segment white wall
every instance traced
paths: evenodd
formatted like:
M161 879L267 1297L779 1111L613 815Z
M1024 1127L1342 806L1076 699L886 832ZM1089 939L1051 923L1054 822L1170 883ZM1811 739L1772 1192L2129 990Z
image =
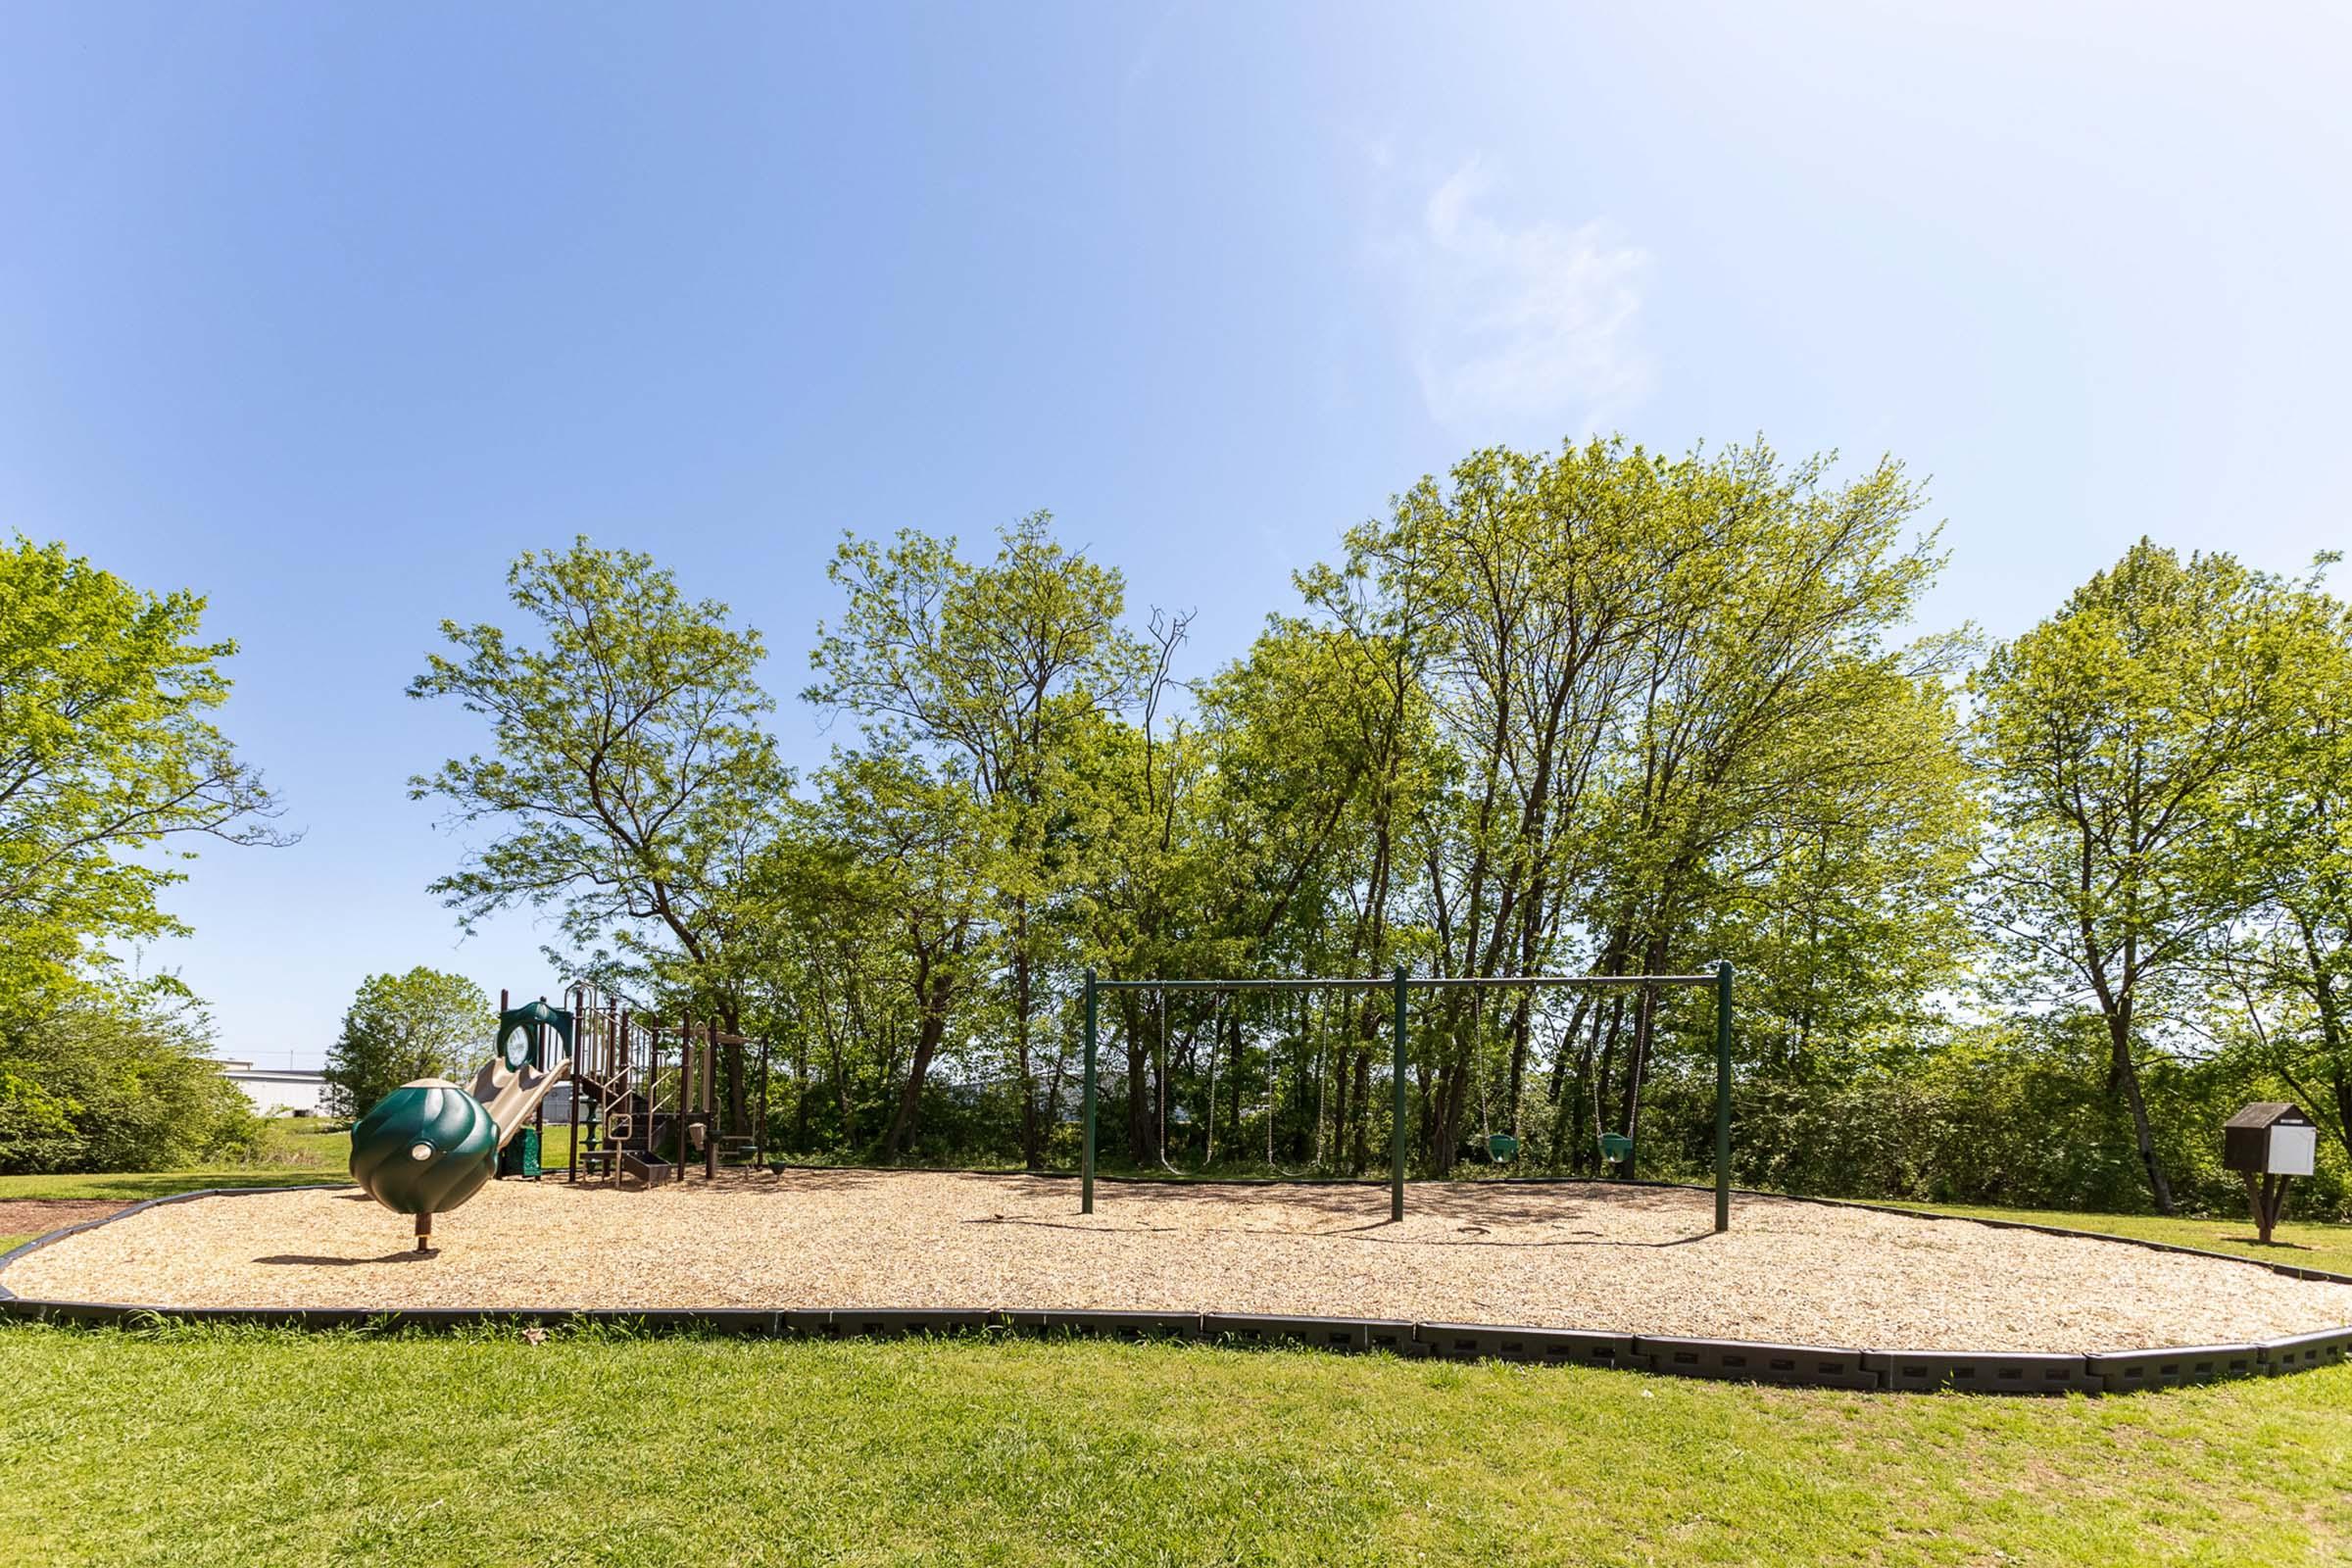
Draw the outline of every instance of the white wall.
M323 1114L326 1086L317 1072L255 1069L232 1065L224 1068L223 1075L238 1086L262 1114Z

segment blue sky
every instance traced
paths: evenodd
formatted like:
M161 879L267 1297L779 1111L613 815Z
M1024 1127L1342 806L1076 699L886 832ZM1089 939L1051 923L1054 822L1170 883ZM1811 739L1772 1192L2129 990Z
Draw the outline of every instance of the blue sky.
M402 781L475 740L462 718L404 699L441 619L496 616L508 559L579 533L650 550L769 635L786 749L806 763L828 744L797 691L838 533L916 526L974 538L1036 507L1129 576L1134 602L1197 609L1195 671L1232 656L1342 528L1472 447L1617 430L1663 449L1765 435L1786 452L1893 453L1928 477L1953 559L1927 618L2016 632L2142 533L2286 570L2347 538L2352 126L2347 24L2323 8L1971 5L1825 7L1297 6L0 6L0 525L70 545L141 585L209 593L211 628L242 642L228 727L287 799L297 849L207 856L173 903L200 934L149 953L212 1001L226 1054L316 1061L363 974L427 962L527 995L554 988L525 917L464 942L424 888L460 852Z

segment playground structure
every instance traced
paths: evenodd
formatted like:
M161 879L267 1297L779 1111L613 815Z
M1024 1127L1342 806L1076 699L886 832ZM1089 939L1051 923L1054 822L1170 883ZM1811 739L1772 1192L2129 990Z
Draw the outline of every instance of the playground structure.
M1726 959L1704 973L1669 974L1463 977L1415 976L1402 966L1382 978L1213 979L1102 979L1088 969L1083 988L1081 1214L1095 1212L1101 996L1118 992L1207 992L1219 995L1269 992L1387 992L1390 1002L1390 1219L1404 1220L1407 1154L1407 1092L1412 992L1421 991L1561 988L1635 988L1648 998L1667 988L1713 987L1715 1066L1714 1231L1729 1231L1731 1213L1731 1132L1734 966ZM1609 1158L1630 1175L1636 1148L1631 1126L1623 1133L1600 1136ZM1506 1159L1518 1152L1515 1138L1489 1136L1490 1155Z
M415 1217L416 1250L430 1250L433 1214L462 1206L498 1173L540 1176L538 1152L545 1133L546 1101L558 1084L570 1083L568 1180L588 1175L648 1190L676 1180L694 1162L709 1181L747 1155L754 1170L764 1164L768 1057L760 1045L756 1116L746 1071L722 1072L722 1053L760 1044L682 1016L672 1025L584 982L566 990L567 1007L553 1007L544 999L514 1008L502 991L495 1052L465 1089L445 1079L416 1079L386 1096L354 1126L350 1168L355 1183L384 1206ZM524 1158L501 1166L519 1135Z
M1283 1342L1408 1355L1508 1358L1830 1388L2093 1394L2305 1369L2340 1360L2352 1343L2352 1276L2046 1228L1740 1194L1739 1227L1714 1233L1712 1191L1635 1182L1473 1180L1416 1185L1406 1220L1393 1223L1379 1184L1138 1182L1097 1216L1072 1215L1068 1177L800 1168L773 1180L674 1183L644 1194L523 1180L484 1184L466 1244L421 1268L355 1220L349 1188L274 1189L169 1198L28 1246L0 1263L0 1315L137 1322L151 1315L324 1325L614 1322L823 1338L955 1332Z
M479 1241L420 1271L351 1224L353 1194L330 1187L189 1193L41 1238L0 1259L0 1315L131 1322L159 1315L298 1324L648 1321L821 1337L971 1331L1286 1343L1426 1356L1506 1358L1824 1388L2092 1394L2308 1370L2352 1356L2352 1275L2044 1227L1742 1192L1735 1233L1728 1187L1733 975L1725 963L1704 974L1318 981L1093 981L1086 987L1084 1214L1071 1216L1067 1175L766 1168L769 1181L715 1181L760 1136L726 1132L728 1115L767 1110L767 1057L710 1024L663 1020L587 986L501 1013L497 1054L466 1087L431 1079L395 1090L354 1131L353 1173L369 1197L416 1219L420 1252L436 1212L478 1201ZM1476 987L1713 987L1717 1180L1712 1190L1640 1181L1530 1178L1431 1181L1402 1194L1412 992L1452 993L1449 1031L1461 1028ZM1297 991L1315 985L1354 994L1354 1039L1386 1023L1393 1048L1390 1191L1358 1182L1143 1182L1122 1188L1111 1215L1092 1213L1098 998L1103 990ZM549 1091L571 1082L572 1183L493 1182L499 1149L547 1121ZM2301 1168L2304 1122L2283 1105L2249 1106L2270 1173Z
M752 1168L765 1167L769 1058L765 1043L722 1031L714 1020L662 1020L586 982L565 992L578 1036L569 1120L572 1154L568 1179L586 1176L634 1181L646 1189L677 1180L691 1164L701 1163L705 1180L716 1180L722 1168L746 1162ZM740 1075L727 1070L727 1053L757 1049L757 1091L751 1059L745 1059Z

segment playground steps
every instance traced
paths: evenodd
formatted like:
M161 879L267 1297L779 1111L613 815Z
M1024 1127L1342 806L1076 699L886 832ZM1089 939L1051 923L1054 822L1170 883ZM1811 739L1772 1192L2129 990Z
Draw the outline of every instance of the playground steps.
M675 1181L679 1178L679 1167L668 1161L648 1158L636 1152L623 1150L617 1152L618 1173L623 1180L634 1175L648 1189Z

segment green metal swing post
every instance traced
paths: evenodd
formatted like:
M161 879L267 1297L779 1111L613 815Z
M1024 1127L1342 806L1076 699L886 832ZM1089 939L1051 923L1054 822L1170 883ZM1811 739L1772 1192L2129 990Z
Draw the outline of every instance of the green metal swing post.
M1282 979L1100 979L1087 970L1084 997L1082 1213L1094 1213L1097 1142L1099 998L1106 990L1208 991L1217 992L1391 989L1393 1001L1391 1219L1401 1220L1404 1209L1406 1096L1410 990L1416 986L1428 989L1558 986L1600 988L1713 985L1716 996L1716 1045L1715 1231L1727 1231L1730 1225L1731 1109L1734 970L1727 959L1707 973L1649 975L1431 976L1415 979L1401 966L1385 978L1328 977Z
M1728 960L1719 960L1715 973L1716 1008L1715 1173L1715 1203L1714 1230L1720 1234L1730 1229L1733 1008L1734 965Z
M1097 1142L1098 990L1094 970L1086 970L1084 988L1083 1093L1082 1214L1092 1214L1094 1210Z
M1404 1216L1406 1087L1408 971L1401 965L1395 970L1393 984L1394 1034L1391 1157L1391 1222L1400 1222Z

